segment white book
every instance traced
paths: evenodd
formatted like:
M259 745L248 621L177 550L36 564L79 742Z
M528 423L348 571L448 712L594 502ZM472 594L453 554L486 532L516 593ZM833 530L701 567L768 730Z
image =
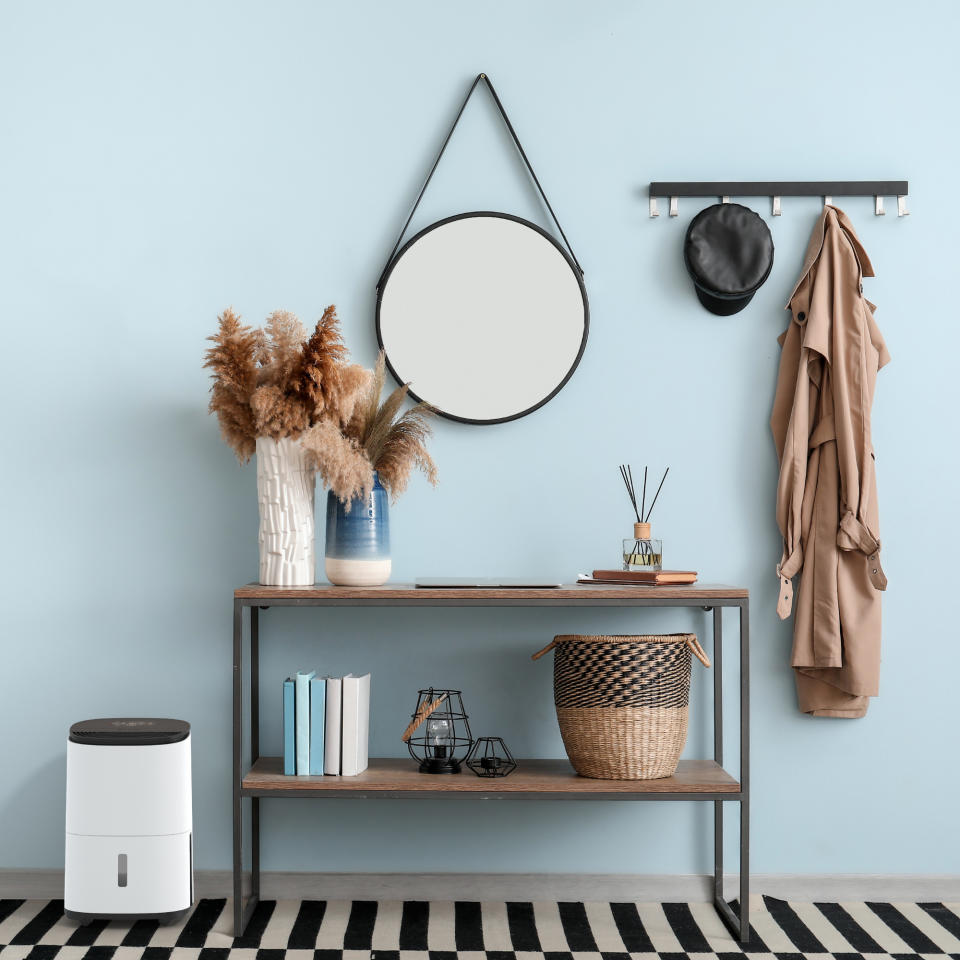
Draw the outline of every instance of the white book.
M341 678L327 676L326 681L326 702L324 752L324 774L331 775L341 775L341 734L342 712L342 690L343 684Z
M342 739L342 775L347 776L356 776L368 767L369 713L370 691L370 673L363 676L346 675L343 679Z
M295 741L296 775L309 775L310 713L310 681L315 675L315 671L298 671L296 675L295 688Z

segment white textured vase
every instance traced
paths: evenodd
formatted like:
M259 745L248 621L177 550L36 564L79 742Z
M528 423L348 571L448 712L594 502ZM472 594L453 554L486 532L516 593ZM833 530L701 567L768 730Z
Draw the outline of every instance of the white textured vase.
M260 516L259 535L259 582L264 585L291 586L313 585L315 577L314 514L315 492L315 469L306 463L305 454L298 440L287 437L277 440L267 437L258 437L256 443L258 499Z

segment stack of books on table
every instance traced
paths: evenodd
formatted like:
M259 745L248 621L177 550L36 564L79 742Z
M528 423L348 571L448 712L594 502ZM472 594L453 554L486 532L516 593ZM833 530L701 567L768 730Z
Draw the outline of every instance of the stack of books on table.
M301 672L283 682L283 771L285 775L332 775L355 776L368 767L370 673L363 676L348 675L343 677L318 676L316 671Z

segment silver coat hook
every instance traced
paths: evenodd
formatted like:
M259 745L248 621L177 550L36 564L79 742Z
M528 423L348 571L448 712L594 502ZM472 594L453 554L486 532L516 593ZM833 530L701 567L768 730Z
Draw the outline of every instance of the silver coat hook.
M907 195L897 196L898 217L909 215L909 211L907 208Z
M832 196L827 195L829 196L824 196L824 206L832 205L833 201Z
M728 196L722 196L721 199L721 203L726 204L730 203L730 197Z
M649 200L649 214L650 218L655 218L660 216L659 212L657 208L657 202L656 197L650 195Z
M886 211L885 212L884 206L883 197L879 195L875 197L875 215L880 216L885 215Z
M678 217L678 196L671 196L669 200L669 217Z
M772 199L772 216L781 216L781 196L774 196Z

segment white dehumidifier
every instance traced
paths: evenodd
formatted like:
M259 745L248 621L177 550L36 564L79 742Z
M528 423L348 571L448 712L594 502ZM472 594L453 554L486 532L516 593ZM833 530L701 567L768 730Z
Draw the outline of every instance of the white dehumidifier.
M193 904L191 745L189 723L180 720L148 718L111 718L87 720L71 725L67 751L65 876L64 905L66 917L83 923L102 918L148 918L171 923L182 917Z

